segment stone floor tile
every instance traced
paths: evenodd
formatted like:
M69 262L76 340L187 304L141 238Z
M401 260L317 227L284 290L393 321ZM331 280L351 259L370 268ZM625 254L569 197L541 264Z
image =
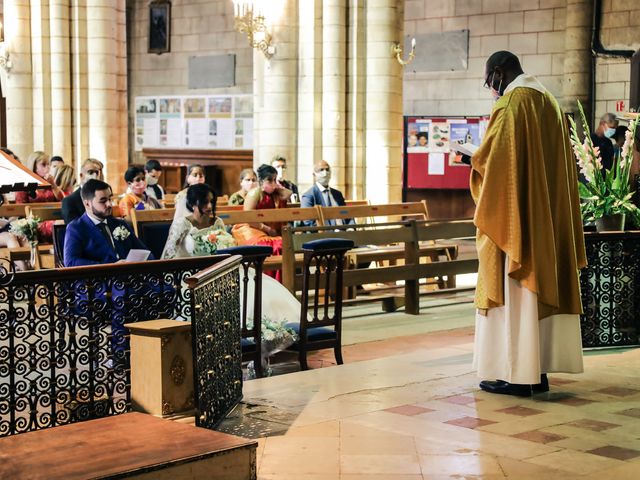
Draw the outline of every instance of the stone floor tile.
M340 454L340 474L421 474L420 465L417 455L352 455Z
M621 461L581 452L566 450L562 450L548 454L537 456L532 458L526 459L527 462L554 468L576 474L584 475L593 473L606 471L606 475L600 478L613 478L608 475L609 469L616 467L621 465Z
M339 440L337 437L333 438L329 437L304 437L303 442L300 438L293 436L274 436L267 438L264 449L263 456L272 455L278 455L282 452L287 452L292 455L316 455L337 456L339 448Z
M270 473L258 473L257 480L300 480L301 478L300 474L292 474ZM337 473L335 474L310 474L306 473L308 474L304 474L304 480L341 480L342 477Z
M340 480L423 480L423 476L420 474L343 474L340 476Z
M337 419L333 421L324 422L303 426L289 428L285 434L288 437L292 436L313 437L340 437L340 423Z
M566 425L578 428L590 430L597 432L608 430L614 428L619 427L622 425L599 421L592 419L584 418L566 423Z
M636 458L640 456L640 451L616 446L609 445L590 450L587 452L592 454L614 459L621 460L630 460Z
M498 422L472 417L467 416L456 419L451 420L443 422L448 424L466 428L473 429L487 425L493 424Z
M467 405L479 401L483 400L478 398L472 395L456 395L442 399L442 401L454 404L463 405Z
M420 463L423 475L454 475L461 476L474 475L478 476L493 475L504 475L496 459L492 456L486 455L420 455Z
M639 394L640 390L615 386L610 386L612 387L607 387L595 390L595 392L618 397L624 397Z
M632 408L628 409L616 412L617 414L627 416L629 417L640 418L640 408Z
M415 405L404 405L400 406L384 409L384 411L403 415L412 416L426 413L434 411L434 409L427 408Z
M545 413L544 411L527 407L521 406L517 406L513 407L510 407L498 410L496 411L503 413L524 417Z
M347 436L341 438L339 449L341 454L350 455L371 455L380 454L399 455L416 454L415 437L394 435L390 436L383 435L374 437L370 436Z
M270 474L287 475L304 475L304 478L311 474L325 474L338 475L340 470L338 455L330 456L319 454L301 454L293 455L289 452L284 450L276 454L263 454L261 464L258 473L262 475Z
M542 431L538 430L524 432L513 435L513 437L528 441L546 444L552 442L554 442L568 438L561 435L556 434Z

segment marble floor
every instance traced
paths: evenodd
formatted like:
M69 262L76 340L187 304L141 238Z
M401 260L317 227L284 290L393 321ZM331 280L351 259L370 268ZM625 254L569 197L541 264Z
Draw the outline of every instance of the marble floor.
M245 382L244 401L239 417L255 421L255 438L259 438L257 457L259 479L351 480L364 479L405 480L458 478L514 479L639 479L640 463L640 349L594 351L585 353L585 373L578 375L550 374L551 392L528 398L489 395L477 389L478 380L471 369L473 330L468 320L474 316L471 304L427 305L423 314L417 317L397 313L384 315L351 315L346 322L345 365L334 367L331 352L319 352L314 358L315 369ZM443 322L456 328L443 330Z

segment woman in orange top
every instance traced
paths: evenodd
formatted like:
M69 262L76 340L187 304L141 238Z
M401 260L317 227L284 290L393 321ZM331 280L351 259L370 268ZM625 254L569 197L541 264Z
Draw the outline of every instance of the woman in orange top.
M258 186L247 193L244 203L244 210L255 210L285 208L288 200L292 194L291 190L281 187L277 182L277 172L275 168L269 165L263 164L257 170ZM280 255L282 251L281 223L253 223L251 224L238 224L233 227L232 233L239 245L267 245L272 247L274 255Z
M146 191L147 187L146 176L144 169L136 165L132 165L127 170L124 175L125 180L128 185L127 192L119 202L119 206L124 217L130 218L130 214L132 210L144 210L161 208L159 202L154 198L147 195Z

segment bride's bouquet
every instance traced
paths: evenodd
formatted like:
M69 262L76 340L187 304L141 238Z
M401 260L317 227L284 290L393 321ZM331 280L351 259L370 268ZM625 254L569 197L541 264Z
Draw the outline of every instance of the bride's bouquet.
M220 250L235 246L235 242L232 236L222 229L217 229L204 232L199 232L192 235L194 242L194 254L199 256L212 255Z

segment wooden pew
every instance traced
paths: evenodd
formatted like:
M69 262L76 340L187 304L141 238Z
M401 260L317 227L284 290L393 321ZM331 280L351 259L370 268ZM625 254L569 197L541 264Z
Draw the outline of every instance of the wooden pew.
M356 245L369 245L382 246L395 243L401 248L404 265L379 266L375 268L358 268L358 261L352 263L354 268L344 271L344 287L373 283L404 280L405 284L404 300L406 313L419 314L419 280L423 278L444 277L452 277L457 274L477 272L477 259L457 260L455 257L441 261L428 263L420 263L424 251L419 242L443 240L475 238L475 227L471 220L445 222L422 221L408 220L410 221L384 223L375 226L361 225L285 228L283 232L283 284L294 293L302 287L302 277L296 272L295 255L302 251L302 245L309 241L324 238L343 238L353 240Z
M320 207L322 225L329 225L328 221L338 219L342 220L353 219L358 223L363 223L358 219L374 219L368 223L374 223L382 217L384 217L384 221L398 221L410 218L422 220L429 220L429 215L426 203L424 200L420 202L410 202L374 205L364 204L359 204L343 206Z
M27 208L61 208L61 202L42 202L44 203L21 204L4 204L0 206L0 217L10 218L11 217L25 217L28 215Z
M164 208L160 209L140 210L131 210L131 219L134 232L138 237L140 236L141 224L155 222L153 223L162 222L167 222L170 224L173 220L175 213L175 208Z

